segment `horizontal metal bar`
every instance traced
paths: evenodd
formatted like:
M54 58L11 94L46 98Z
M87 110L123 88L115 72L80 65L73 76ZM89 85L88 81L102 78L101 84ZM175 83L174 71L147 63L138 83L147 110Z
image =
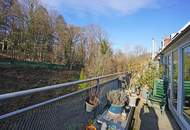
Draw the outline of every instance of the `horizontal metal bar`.
M36 104L23 108L20 109L12 112L6 113L8 114L0 115L0 120L16 115L21 113L29 111L42 106L52 103L56 101L57 101L61 100L70 96L72 96L76 94L78 94L82 92L86 91L92 88L97 87L95 86L92 87L80 90L67 94L66 94L62 96L57 97L43 102ZM118 78L115 78L113 79L106 82L108 83L117 79ZM104 83L99 85L102 86L104 84L106 83Z
M104 76L96 77L84 80L81 80L70 82L65 83L61 84L54 85L43 87L32 89L26 90L15 92L13 92L5 94L0 95L0 101L3 100L14 98L18 97L23 96L29 95L35 93L43 92L55 89L66 87L74 85L88 82L93 81L99 79L107 78L112 76L121 75L125 73L123 72L119 73L111 74Z

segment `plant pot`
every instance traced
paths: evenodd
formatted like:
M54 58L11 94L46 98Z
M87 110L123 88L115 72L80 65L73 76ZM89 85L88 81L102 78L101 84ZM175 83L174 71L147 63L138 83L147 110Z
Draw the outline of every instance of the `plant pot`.
M137 98L139 97L136 96L129 96L129 106L134 107L136 107L137 102L136 104L137 101Z
M85 103L86 105L86 112L92 112L96 107L96 106L91 104L86 101Z
M119 105L111 104L110 108L108 110L111 115L116 116L120 116L121 112L122 114L123 109L123 105Z

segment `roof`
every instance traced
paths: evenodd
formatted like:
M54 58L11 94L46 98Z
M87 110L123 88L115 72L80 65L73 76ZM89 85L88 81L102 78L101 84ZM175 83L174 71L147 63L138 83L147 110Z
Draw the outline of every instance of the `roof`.
M179 39L186 33L189 31L190 31L190 20L185 26L181 28L171 40L167 46L158 53L155 57L156 60L164 51L170 47Z

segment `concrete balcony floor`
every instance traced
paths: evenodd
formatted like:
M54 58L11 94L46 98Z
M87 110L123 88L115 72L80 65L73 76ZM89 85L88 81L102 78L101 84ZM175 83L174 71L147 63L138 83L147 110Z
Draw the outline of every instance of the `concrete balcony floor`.
M137 107L136 108L134 115L134 125L133 130L180 130L180 129L176 122L169 111L167 111L161 114L161 112L159 108L154 105L145 105L144 102L145 102L144 99L141 99Z

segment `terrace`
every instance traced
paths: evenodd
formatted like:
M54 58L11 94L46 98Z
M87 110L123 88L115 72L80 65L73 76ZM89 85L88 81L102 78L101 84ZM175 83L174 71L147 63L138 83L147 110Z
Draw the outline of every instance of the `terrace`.
M169 126L164 128L177 128L175 121L171 122L168 121L168 116L163 116L159 113L157 108L153 106L148 114L144 110L143 101L143 97L135 111L135 105L130 103L124 108L127 108L126 115L124 119L119 119L123 117L112 117L113 115L109 116L105 116L108 111L110 105L106 97L107 93L112 90L121 90L122 85L119 77L125 77L124 73L116 73L118 74L113 74L89 79L50 86L10 93L0 95L1 108L0 125L2 130L33 130L33 129L37 130L41 129L48 130L74 130L85 129L90 120L97 129L103 129L103 123L105 126L105 121L107 127L114 127L111 129L119 129L123 130L136 129L146 130L144 129L151 128L158 129L157 125L152 124L151 122L154 121L160 125L161 125L165 122L158 122L158 119L163 119L169 123ZM51 98L48 98L39 103L35 103L31 105L22 105L16 108L11 104L15 103L19 104L17 98L21 102L23 98L30 102L34 98L45 94L49 91L61 90L71 88L76 85L87 83L91 83L92 86L81 90L77 90L66 94ZM86 100L92 92L97 92L98 89L98 97L100 102L98 106L92 111L86 110L85 104ZM7 108L5 112L1 110ZM105 117L112 118L106 120ZM14 107L14 109L8 109L8 108ZM143 116L144 113L148 115ZM156 109L157 113L154 113ZM127 98L127 92L126 95Z

